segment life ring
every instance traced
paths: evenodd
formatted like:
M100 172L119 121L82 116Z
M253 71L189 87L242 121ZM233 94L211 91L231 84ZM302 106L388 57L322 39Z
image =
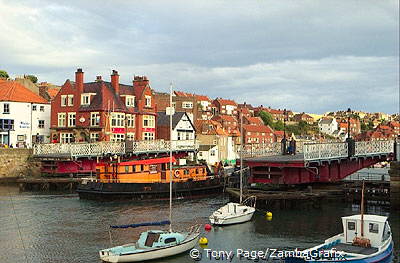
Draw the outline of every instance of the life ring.
M179 170L175 170L174 176L177 178L179 178L180 175Z

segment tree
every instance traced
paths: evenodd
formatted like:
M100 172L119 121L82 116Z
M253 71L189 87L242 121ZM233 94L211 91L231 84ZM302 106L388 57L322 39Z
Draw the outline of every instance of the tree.
M0 70L0 78L4 78L8 79L9 77L8 73L6 71L2 70Z
M268 126L273 127L273 118L271 114L267 112L261 111L260 114L259 114L264 123L264 125L270 125Z
M276 130L282 131L284 128L284 123L281 121L280 120L276 121L273 125L273 128Z
M37 83L38 79L36 76L32 75L26 75L28 76L24 76L29 79L34 83Z

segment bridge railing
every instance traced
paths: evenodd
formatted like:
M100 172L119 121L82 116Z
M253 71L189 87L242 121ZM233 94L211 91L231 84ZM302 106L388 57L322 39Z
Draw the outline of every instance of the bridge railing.
M306 161L323 159L342 158L346 157L348 156L348 152L347 143L337 142L333 142L335 143L308 143L303 145L303 150L305 162Z
M255 144L247 144L243 145L243 149L242 154L243 158L257 157L262 156L268 156L277 155L281 154L281 145L278 141L273 143ZM238 156L240 156L240 148L239 146L237 150Z
M392 140L379 140L375 141L361 141L355 142L355 155L358 156L363 155L380 154L394 152L394 141Z
M138 141L116 142L105 142L85 143L51 144L53 143L45 144L35 144L33 150L33 156L54 157L77 157L102 156L107 154L118 155L122 155L126 153L162 152L169 151L171 146L173 151L182 150L194 150L198 148L198 145L195 140L171 141L173 142L162 140L154 140L150 141Z

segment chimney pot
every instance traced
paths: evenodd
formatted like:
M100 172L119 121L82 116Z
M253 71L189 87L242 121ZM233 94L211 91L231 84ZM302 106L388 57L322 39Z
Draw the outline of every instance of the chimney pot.
M80 94L84 93L83 92L84 73L81 68L78 68L75 74L75 86L79 93Z
M111 84L116 94L119 94L120 91L119 86L119 78L118 71L114 70L112 70L111 80Z

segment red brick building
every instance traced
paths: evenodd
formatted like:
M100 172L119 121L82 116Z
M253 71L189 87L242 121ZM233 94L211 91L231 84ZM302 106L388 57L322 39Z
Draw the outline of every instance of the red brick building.
M390 126L393 130L393 132L396 136L400 135L400 123L396 121L393 121L389 122L389 128Z
M214 115L226 115L237 116L238 112L238 106L236 102L232 100L217 98L212 103L213 107Z
M262 125L263 126L249 125L243 125L243 136L244 140L243 140L245 144L258 144L271 143L276 141L274 133L272 129L268 126Z
M314 120L310 115L303 113L299 113L301 114L296 114L293 116L293 120L297 122L304 121L308 123L309 124L313 124Z
M151 140L155 139L156 129L156 107L147 77L143 76L134 76L133 85L128 85L120 84L118 72L114 70L111 76L111 82L102 81L101 75L97 77L96 81L84 83L84 72L79 68L75 74L75 82L67 80L52 101L51 118L52 141L66 143L78 141L113 141L136 140Z

